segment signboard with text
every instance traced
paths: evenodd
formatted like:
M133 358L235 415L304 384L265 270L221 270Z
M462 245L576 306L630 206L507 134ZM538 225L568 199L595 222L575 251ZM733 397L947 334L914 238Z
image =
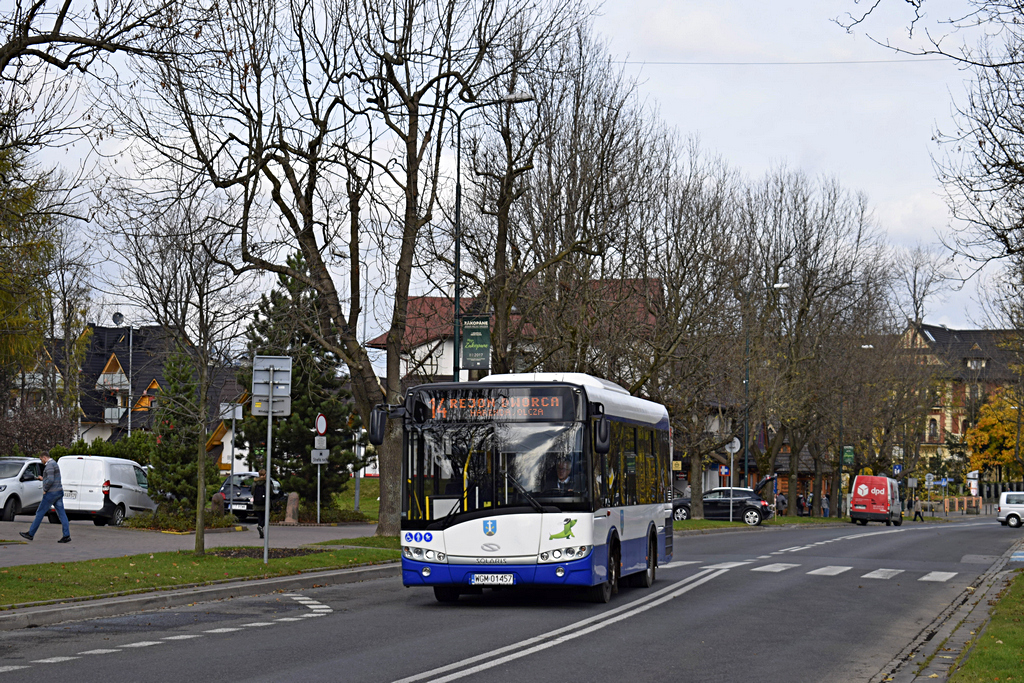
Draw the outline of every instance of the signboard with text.
M853 466L854 462L854 448L851 446L844 446L843 448L842 461L843 465Z
M490 368L490 316L462 316L461 321L462 329L461 333L462 337L461 364L463 368L473 370L486 370Z

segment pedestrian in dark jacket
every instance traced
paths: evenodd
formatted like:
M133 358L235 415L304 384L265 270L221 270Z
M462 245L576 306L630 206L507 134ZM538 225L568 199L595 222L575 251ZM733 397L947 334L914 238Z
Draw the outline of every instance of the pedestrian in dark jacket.
M44 467L43 475L37 478L43 481L43 487L44 495L36 511L35 517L28 532L21 532L20 535L31 542L40 525L45 514L49 511L51 507L55 508L62 525L63 537L57 542L66 543L71 541L68 519L63 504L63 493L60 471L56 461L50 458L49 453L41 453L39 457Z
M251 487L253 498L253 511L257 518L257 529L259 534L259 538L264 538L264 528L266 504L266 490L267 480L265 470L260 470L256 479L253 480Z
M784 493L781 492L776 495L776 511L777 515L781 516L785 516L788 501Z

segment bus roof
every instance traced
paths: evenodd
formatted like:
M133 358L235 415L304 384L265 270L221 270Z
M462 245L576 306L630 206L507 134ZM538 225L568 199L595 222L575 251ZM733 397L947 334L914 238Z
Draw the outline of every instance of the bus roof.
M584 387L589 401L603 403L607 415L626 419L630 421L657 426L663 429L668 429L669 423L667 410L663 405L634 396L618 385L606 380L583 373L562 373L547 372L543 373L515 373L490 375L479 380L482 383L522 383L535 384L547 382L565 383Z

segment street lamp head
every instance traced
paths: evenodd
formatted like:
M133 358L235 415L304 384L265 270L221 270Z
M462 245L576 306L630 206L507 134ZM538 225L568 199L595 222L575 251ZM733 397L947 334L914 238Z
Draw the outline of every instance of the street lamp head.
M529 93L521 91L515 91L504 96L501 101L505 103L513 104L529 102L534 100L534 97Z
M123 314L119 312L115 312L112 317L114 324L120 326L124 320Z

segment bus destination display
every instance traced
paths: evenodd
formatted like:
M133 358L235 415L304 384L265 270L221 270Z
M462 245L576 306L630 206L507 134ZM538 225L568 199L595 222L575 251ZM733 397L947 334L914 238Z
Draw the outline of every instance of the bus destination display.
M431 419L450 422L521 421L571 421L575 419L575 404L572 390L566 386L545 388L497 388L462 390L420 390L420 398L429 408Z

